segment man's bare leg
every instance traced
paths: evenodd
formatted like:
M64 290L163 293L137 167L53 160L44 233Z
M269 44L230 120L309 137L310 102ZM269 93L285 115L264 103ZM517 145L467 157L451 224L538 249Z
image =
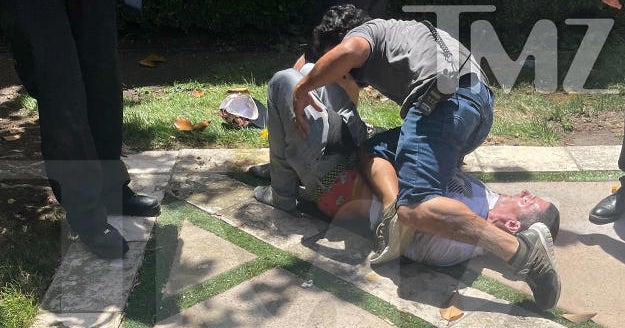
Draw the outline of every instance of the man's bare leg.
M382 158L376 157L371 157L366 154L362 154L360 158L361 163L361 170L364 177L369 184L371 189L382 202L383 206L386 208L395 202L397 195L399 191L398 186L398 178L394 166L388 161Z

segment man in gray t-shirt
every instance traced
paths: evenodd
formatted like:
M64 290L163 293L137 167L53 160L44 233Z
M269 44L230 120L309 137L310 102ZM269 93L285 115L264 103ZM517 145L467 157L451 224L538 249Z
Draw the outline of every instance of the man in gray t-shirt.
M443 31L437 29L426 22L387 20L375 19L356 27L347 33L341 43L333 47L319 50L321 56L310 73L300 80L293 91L294 125L303 137L310 132L305 117L305 107L310 106L321 111L310 91L343 78L349 74L361 85L371 85L401 106L401 115L404 120L395 151L390 150L386 143L368 144L362 159L362 172L383 205L382 219L376 228L377 249L370 263L377 264L394 259L401 254L402 240L414 230L482 247L508 263L529 284L539 308L548 309L556 305L560 292L560 280L556 271L552 239L547 227L538 223L516 236L512 236L490 225L461 202L442 196L452 172L457 168L463 157L482 143L491 128L493 109L493 94L485 83L484 76L467 49ZM399 193L393 192L399 185Z

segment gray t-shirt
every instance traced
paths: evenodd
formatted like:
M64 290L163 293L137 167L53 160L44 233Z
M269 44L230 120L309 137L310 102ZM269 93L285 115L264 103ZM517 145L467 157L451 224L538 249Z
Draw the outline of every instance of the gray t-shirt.
M401 112L403 118L408 109L417 98L425 93L430 83L436 81L437 86L442 93L451 94L455 91L458 85L458 78L469 73L474 73L476 78L482 82L487 81L483 72L468 50L460 42L453 38L445 31L437 29L437 33L449 49L450 57L445 55L444 51L436 42L431 32L425 24L415 21L373 19L351 30L344 39L352 37L361 37L367 40L371 49L370 56L363 66L352 70L351 75L360 83L371 85L387 97L401 105Z

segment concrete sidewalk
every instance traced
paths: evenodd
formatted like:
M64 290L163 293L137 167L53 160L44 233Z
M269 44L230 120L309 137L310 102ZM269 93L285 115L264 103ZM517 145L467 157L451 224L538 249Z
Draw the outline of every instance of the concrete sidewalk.
M166 191L278 249L286 251L352 284L358 288L436 326L481 327L560 327L556 323L476 289L462 283L475 277L457 280L446 274L424 269L407 272L394 262L372 270L366 260L371 241L352 231L306 215L295 217L255 201L252 196L253 187L231 177L230 172L236 168L244 170L251 165L268 162L268 150L192 150L143 152L127 158L135 190L162 198ZM617 184L616 180L605 182L540 182L488 183L490 187L499 193L517 193L524 188L555 203L561 211L561 227L556 244L558 268L562 281L562 293L558 307L570 313L598 313L592 320L607 327L620 327L625 320L625 285L620 278L625 275L625 221L597 227L587 221L588 211ZM196 327L200 326L231 327L288 327L337 326L376 327L393 325L375 314L349 303L322 289L283 269L273 268L217 295L206 299L158 322L157 327ZM121 228L132 246L125 260L106 261L95 258L76 242L70 247L47 293L35 326L45 327L63 324L70 327L118 327L122 321L128 296L133 287L155 219L110 217L112 224ZM552 147L483 146L465 158L466 170L473 172L571 172L616 170L620 146ZM245 263L256 260L258 256L183 219L179 232L177 250L163 294L171 296ZM519 290L530 293L525 283L507 281L489 255L471 260L468 266ZM464 317L452 323L442 319L439 310L455 291L459 291Z

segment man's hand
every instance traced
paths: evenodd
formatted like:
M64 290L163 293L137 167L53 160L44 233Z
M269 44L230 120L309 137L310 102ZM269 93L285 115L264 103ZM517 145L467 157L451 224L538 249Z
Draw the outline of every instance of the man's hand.
M305 112L305 108L309 105L321 113L324 109L324 106L312 95L311 91L307 91L301 87L301 84L297 84L295 88L293 95L293 108L295 116L293 119L293 123L294 123L297 129L299 135L303 138L307 136L309 132L309 127L306 118Z

